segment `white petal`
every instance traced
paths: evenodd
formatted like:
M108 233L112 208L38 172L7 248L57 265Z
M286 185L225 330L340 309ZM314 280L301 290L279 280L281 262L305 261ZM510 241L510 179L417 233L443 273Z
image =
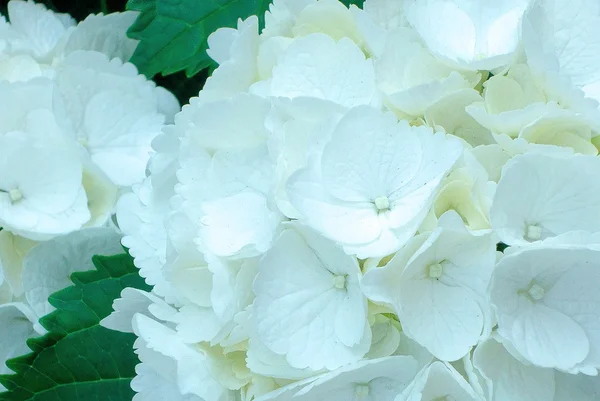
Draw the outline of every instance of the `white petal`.
M600 80L600 41L599 37L600 7L595 0L549 0L542 2L534 2L525 15L525 27L530 28L523 31L525 48L528 57L533 66L545 69L555 69L562 74L571 78L576 85L584 85Z
M326 187L321 183L317 181L315 175L305 170L300 170L289 178L287 188L288 196L293 206L302 213L310 225L329 237L345 243L366 243L376 240L382 230L376 214L369 205L364 202L357 204L343 201L335 198L328 193Z
M598 292L593 289L600 283L600 276L596 268L598 251L589 249L587 245L565 245L543 244L511 253L502 259L494 272L491 287L491 301L498 317L498 333L512 344L518 353L531 362L541 367L551 367L575 373L579 371L595 372L599 365L598 350L598 330L600 318L595 310L600 302Z
M500 3L492 0L474 2L462 0L432 0L416 1L409 1L406 7L406 15L409 22L419 33L432 51L445 58L462 66L478 69L492 69L505 66L510 62L512 54L516 49L519 42L520 24L521 17L528 4L528 0L513 0Z
M0 305L0 321L2 321L0 328L0 374L7 374L14 373L4 364L7 360L32 352L26 344L26 340L36 335L33 325L35 318L32 311L30 311L27 305L20 303L9 303Z
M307 401L343 401L355 399L365 399L381 401L393 401L398 393L404 390L417 373L418 366L414 358L403 356L394 356L390 357L363 361L342 368L322 376L297 392L293 399Z
M240 94L230 99L204 104L198 104L193 102L189 105L184 107L182 112L176 116L176 125L184 127L186 135L208 150L249 147L260 143L267 137L268 133L264 125L265 118L270 109L270 104L265 100L255 96L246 94Z
M255 299L254 310L258 333L262 342L273 351L286 357L289 363L295 368L333 369L347 363L359 360L367 351L371 340L370 330L366 317L366 301L358 285L358 265L354 258L343 255L342 251L333 244L324 243L317 248L311 247L314 240L291 229L286 229L261 261L259 273L254 283ZM338 255L337 268L329 263L334 255ZM336 273L330 272L329 267L334 267Z
M82 130L85 136L85 146L90 153L92 159L111 179L116 184L122 186L128 186L141 181L145 178L145 170L150 154L152 141L160 132L164 118L156 112L156 105L153 100L140 99L137 94L114 91L105 91L93 96L86 105Z
M267 200L264 195L250 190L227 197L205 202L202 205L204 216L201 220L200 235L203 245L215 255L225 257L240 254L251 256L262 253L268 249L281 219L279 214L270 210L267 205Z
M481 399L466 381L451 365L436 361L421 370L409 387L398 396L394 401L432 401L446 397L457 400L466 401L481 401Z
M492 398L497 401L511 401L515 400L526 401L536 401L545 400L552 401L554 396L554 372L550 369L546 369L524 364L516 359L499 343L492 339L490 339L478 345L473 355L473 364L490 382Z
M11 24L20 35L22 39L12 44L15 49L29 51L34 56L42 58L48 55L55 47L58 42L65 33L68 26L74 23L71 18L65 19L51 11L46 9L44 5L31 2L19 1L13 1L8 6L8 12Z
M108 316L101 320L100 324L104 327L114 330L129 333L133 333L132 321L135 314L140 313L152 318L150 310L154 304L159 304L163 307L168 307L163 300L148 292L128 287L121 291L120 298L115 299L112 305L113 312Z
M583 401L595 401L600 394L600 376L588 376L584 374L575 375L555 372L556 392L555 397L553 401L570 401L574 400Z
M476 121L465 111L465 107L475 102L481 101L482 99L478 92L473 89L463 89L447 96L434 103L425 111L424 116L428 124L433 127L439 126L443 127L444 131L463 139L473 146L493 144L494 142L493 138L490 132Z
M92 256L97 255L111 256L117 254L124 253L120 243L121 236L111 229L105 228L89 228L39 244L27 254L23 262L23 282L26 298L37 316L41 317L46 315L54 309L48 302L48 297L53 293L71 285L70 277L73 272L84 271L95 269L92 263Z
M143 315L135 314L133 322L133 328L136 335L145 342L146 347L174 360L176 364L176 382L182 395L194 394L204 399L218 399L230 395L229 391L216 381L209 368L209 362L206 355L202 351L183 344L174 331Z
M600 199L600 185L597 184L596 171L600 171L600 164L596 157L579 155L565 157L530 153L516 157L505 166L497 188L490 212L492 226L504 243L511 245L523 245L570 231L579 230L594 232L600 227L600 213L595 209Z
M288 193L291 203L303 216L308 224L335 240L345 245L347 253L356 253L361 258L387 255L397 250L412 237L424 218L442 179L460 156L463 145L457 140L440 133L434 134L425 127L410 127L405 123L395 123L394 117L366 107L357 107L349 111L334 130L331 141L326 144L321 158L315 157L310 166L295 173L288 182Z
M399 346L401 341L401 335L398 327L399 325L394 319L388 318L382 315L377 315L375 318L375 323L371 325L372 335L372 343L369 352L366 356L367 358L372 359L380 358L389 356L395 353Z
M295 40L285 51L278 64L273 70L273 76L270 83L270 95L290 98L301 97L313 97L331 101L349 107L360 105L376 104L377 100L373 68L371 60L366 60L360 49L349 38L343 38L336 42L330 37L320 33L316 33Z
M111 59L118 58L124 61L128 61L137 46L138 41L128 38L126 33L127 29L131 26L137 17L136 12L126 11L128 12L114 13L106 15L90 15L73 29L66 36L62 38L62 43L58 45L63 54L68 54L74 51L81 50L92 50L100 52L106 55Z
M4 283L10 290L13 296L20 297L23 293L23 277L22 273L23 267L23 260L27 253L38 243L13 234L3 229L0 233L0 277L0 282L4 281Z
M495 239L490 235L474 236L467 232L459 216L453 212L449 212L440 219L440 228L430 235L404 267L393 259L386 267L369 271L362 281L368 295L378 292L382 293L381 299L393 306L407 335L429 350L433 355L442 360L453 361L461 358L478 342L483 333L490 313L485 301L485 292L495 261ZM380 287L373 287L374 281L378 283Z

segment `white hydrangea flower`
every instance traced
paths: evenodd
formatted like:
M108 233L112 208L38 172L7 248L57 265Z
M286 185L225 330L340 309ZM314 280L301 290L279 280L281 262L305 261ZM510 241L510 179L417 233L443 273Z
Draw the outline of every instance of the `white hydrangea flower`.
M435 134L423 127L410 127L404 122L398 123L394 117L368 108L354 108L337 125L332 135L331 141L326 144L320 157L315 157L308 167L300 170L291 177L288 186L288 195L292 204L302 215L302 219L328 237L344 245L347 253L356 253L359 257L384 256L397 250L413 236L424 218L442 179L460 156L462 148L459 142L440 133Z
M160 133L165 117L158 112L157 100L154 94L154 85L138 74L134 66L130 64L123 64L117 59L110 60L101 53L76 51L67 56L57 72L56 81L59 92L65 104L76 139L89 154L91 159L119 186L129 186L142 180L151 149L151 141Z
M358 361L366 353L371 342L371 332L367 320L367 303L359 285L360 270L356 259L344 254L342 250L306 228L297 226L284 230L271 248L261 260L259 271L253 286L256 297L253 307L253 317L256 321L258 334L264 344L274 352L285 356L290 365L297 368L310 368L314 370L325 368L332 370L345 364ZM320 327L320 331L313 334L313 327Z
M87 198L82 183L82 168L77 150L60 138L40 137L39 130L58 129L50 114L35 113L36 120L31 119L31 134L12 132L0 136L0 170L4 172L0 177L0 224L6 229L35 240L40 240L77 230L87 222L91 216L87 206Z
M132 385L138 399L275 401L354 400L435 401L596 400L598 388L598 311L596 295L600 226L595 209L600 123L593 35L597 8L591 1L575 0L576 8L564 0L502 2L455 0L365 0L364 10L332 0L275 0L265 15L265 29L260 31L257 16L238 21L237 28L222 28L209 37L209 55L219 64L200 93L190 101L154 141L145 179L120 200L117 216L127 246L153 292L124 291L104 325L139 335L135 346L142 362ZM142 84L128 64L89 58L86 52L102 49L125 53L134 44L119 42L94 19L69 29L52 52L57 71L68 68L105 71L107 89L118 81L152 105L140 109L140 118L172 108L153 86ZM0 60L0 72L15 81L46 74L46 62L29 53ZM84 184L85 193L99 205L110 204L94 191ZM66 103L79 116L91 101ZM83 139L94 139L81 124L72 130ZM10 122L23 111L17 108L0 115ZM5 47L10 48L10 35L0 26ZM113 19L117 31L128 16ZM94 173L82 161L82 175Z
M257 401L277 400L322 401L370 400L393 401L400 392L405 389L415 376L417 372L417 364L414 358L405 356L393 356L391 357L368 360L349 365L318 377L300 389L293 385L289 388L294 392L293 396L284 397L291 393L286 387L279 391L284 395L277 398L265 397L258 398Z
M487 305L485 292L496 260L494 238L488 234L474 236L468 232L457 214L448 211L440 220L438 229L432 233L418 236L404 249L399 252L382 268L371 269L364 277L361 284L367 296L374 301L392 305L402 324L403 331L411 338L426 348L436 357L445 361L454 361L463 357L481 338L486 336L491 326L491 312Z
M554 243L542 244L538 246L526 247L503 258L494 271L491 283L491 301L498 318L498 334L507 340L524 359L540 367L554 368L571 373L583 373L596 376L599 365L598 332L600 317L594 311L599 302L597 288L600 282L597 266L599 252L585 245L561 245Z
M3 352L16 344L25 345L24 332L46 332L36 320L52 310L47 301L50 294L70 285L70 272L91 269L91 254L114 254L123 252L112 218L118 197L144 178L152 140L161 130L164 121L171 121L179 106L172 94L148 81L128 62L138 42L127 38L126 31L138 15L132 12L91 16L77 25L69 15L58 14L35 2L13 0L8 3L8 20L0 17L0 99L3 106L0 115L0 300L2 327L15 335L1 334L0 364L4 365L6 358L19 355Z
M600 231L600 215L597 211L597 206L600 201L600 187L597 183L596 171L600 170L600 160L596 157L581 155L571 155L567 157L540 153L528 153L515 157L506 164L497 188L490 211L490 217L493 229L502 241L509 245L523 245L572 231L586 231L592 233Z

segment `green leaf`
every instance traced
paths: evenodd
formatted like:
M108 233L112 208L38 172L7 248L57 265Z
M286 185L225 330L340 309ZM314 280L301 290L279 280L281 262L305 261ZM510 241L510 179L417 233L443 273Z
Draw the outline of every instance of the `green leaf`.
M351 5L355 5L360 8L362 9L363 5L365 0L340 0L340 2L341 2L348 7Z
M109 257L94 256L93 261L97 270L75 273L71 277L74 285L51 295L48 301L58 309L39 320L41 325L49 331L44 337L30 339L27 343L32 353L8 361L6 365L16 373L0 376L0 381L9 391L0 394L0 401L66 401L75 400L98 401L120 401L131 400L134 394L130 387L130 381L135 375L135 367L139 360L133 351L134 335L109 330L99 325L100 321L111 313L113 300L117 298L125 287L133 287L146 290L150 289L139 275L131 257L125 254Z
M158 73L165 75L184 70L189 78L213 63L206 53L208 36L220 27L236 27L238 19L244 19L252 15L258 15L260 20L264 19L264 14L271 0L129 0L127 6L129 10L140 11L139 16L128 32L130 38L141 40L131 60L144 75L151 77Z

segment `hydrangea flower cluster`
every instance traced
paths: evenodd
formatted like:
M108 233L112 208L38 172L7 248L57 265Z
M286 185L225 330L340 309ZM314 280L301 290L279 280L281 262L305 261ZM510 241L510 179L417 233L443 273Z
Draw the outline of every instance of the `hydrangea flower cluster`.
M48 295L70 284L68 269L92 269L90 257L95 253L120 253L119 238L114 229L102 228L108 226L120 193L130 190L131 185L143 180L153 138L159 134L165 122L170 122L180 107L173 95L138 74L136 68L127 62L138 43L127 38L126 30L136 17L135 13L92 15L77 25L71 17L49 11L41 4L14 0L8 3L8 22L1 16L0 23L0 181L0 316L3 341L0 345L0 373L8 373L4 360L28 350L24 340L36 332L44 332L36 320L49 312ZM45 242L66 234L56 242Z
M137 400L375 401L538 401L597 400L600 393L600 164L597 145L600 132L600 4L590 0L404 0L366 0L363 10L331 0L276 0L265 15L266 27L259 33L257 17L238 22L237 29L220 29L209 38L209 54L219 65L203 88L156 140L146 180L119 201L117 216L124 240L153 293L126 289L103 326L137 334L135 347L141 361L132 384Z

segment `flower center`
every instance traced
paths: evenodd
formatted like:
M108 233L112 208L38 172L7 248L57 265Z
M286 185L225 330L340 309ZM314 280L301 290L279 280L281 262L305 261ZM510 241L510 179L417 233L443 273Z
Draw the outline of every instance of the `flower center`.
M370 390L368 384L357 384L355 388L355 399L358 400L366 399L369 395Z
M539 285L535 283L533 283L530 287L527 292L534 301L538 301L544 297L545 293L545 292L544 288Z
M8 191L9 195L9 196L13 204L14 203L20 201L23 197L23 195L21 191L19 189L15 188Z
M334 287L341 290L342 289L344 289L346 285L346 276L344 275L334 275L332 278L332 282Z
M87 138L83 137L80 137L77 139L80 144L85 147L88 145L88 141Z
M443 272L443 267L440 263L436 263L436 264L429 265L428 270L428 277L438 279L442 276Z
M387 196L379 196L381 197L377 197L374 201L374 203L378 211L384 211L389 210L390 204L389 200Z
M527 239L534 241L538 240L541 238L542 232L542 228L536 225L528 225L526 229L526 235Z

